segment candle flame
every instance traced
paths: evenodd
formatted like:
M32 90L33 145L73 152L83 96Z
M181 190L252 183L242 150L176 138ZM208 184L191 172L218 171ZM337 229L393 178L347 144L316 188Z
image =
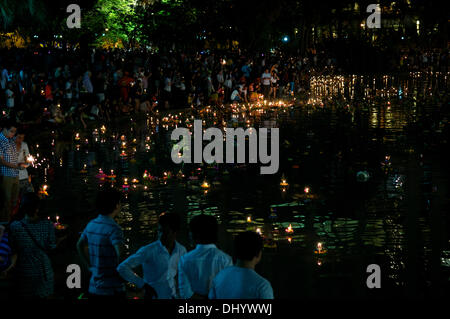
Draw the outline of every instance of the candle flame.
M294 231L291 224L289 224L289 226L284 230L288 233L293 233Z

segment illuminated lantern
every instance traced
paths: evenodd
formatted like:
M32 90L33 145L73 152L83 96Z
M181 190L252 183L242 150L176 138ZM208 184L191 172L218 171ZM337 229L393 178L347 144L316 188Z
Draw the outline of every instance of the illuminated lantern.
M285 230L286 233L293 233L294 231L291 224L289 224L289 225Z
M210 187L211 186L207 183L206 179L202 184L201 187L204 189L209 189Z
M107 176L102 170L100 167L99 172L96 176L96 179L97 177L100 181L104 181Z
M315 254L323 254L327 252L327 250L323 249L323 244L320 242L318 242L317 245L317 247L315 251Z
M40 188L39 193L40 195L49 196L48 191L47 193L48 187L48 185L45 185L45 184Z
M114 181L116 177L115 173L114 175L114 170L111 170L111 174L107 176L109 177L108 178L112 181Z
M123 191L128 191L129 189L128 178L124 178L124 184L122 186Z
M288 187L289 185L289 184L286 179L283 173L281 180L280 185L280 186L284 187Z

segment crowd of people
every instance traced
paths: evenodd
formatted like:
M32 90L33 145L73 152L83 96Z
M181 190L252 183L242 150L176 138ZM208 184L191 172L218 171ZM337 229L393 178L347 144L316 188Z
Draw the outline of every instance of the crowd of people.
M107 121L113 116L138 112L151 112L157 109L178 108L236 102L255 102L263 95L266 100L292 96L308 88L310 75L341 71L341 65L346 61L340 61L329 52L311 49L303 55L287 55L280 52L252 54L242 54L238 52L216 52L204 51L192 53L177 52L157 53L146 50L110 50L94 49L90 50L66 49L18 49L0 52L0 106L3 112L2 116L13 116L16 121L28 123L45 122L57 124L69 122L86 126L89 121L101 118ZM448 50L410 50L399 52L398 69L405 71L433 71L448 72Z
M192 218L189 225L195 249L189 251L177 241L177 234L180 229L180 217L174 213L164 213L160 215L158 223L158 240L139 249L125 260L124 251L125 240L122 229L114 219L121 212L121 192L112 188L107 188L98 192L96 204L98 217L90 221L80 236L77 247L84 269L91 273L87 299L123 299L127 298L126 283L132 284L142 295L144 299L274 299L274 294L270 283L255 271L255 267L261 259L263 246L263 238L255 232L244 232L235 237L235 263L231 257L216 246L218 227L215 217L208 215L198 215ZM48 253L56 248L64 238L56 238L54 225L40 215L40 197L35 193L24 194L20 209L15 218L5 226L0 226L0 269L2 278L13 277L10 294L24 298L39 298L46 299L53 296L55 283L54 274ZM138 276L134 271L137 267L142 267L143 277Z
M47 253L58 245L53 224L39 217L40 199L35 193L27 171L29 151L23 128L26 124L61 125L73 124L87 127L90 121L108 121L117 116L194 106L213 105L240 102L254 102L260 99L290 98L308 88L310 74L332 72L339 67L339 61L332 55L311 50L303 56L286 56L281 53L244 55L236 52L220 53L204 51L190 54L180 52L154 53L144 50L51 50L15 50L0 55L0 106L2 110L0 140L0 270L2 277L15 273L17 294L26 297L50 297L54 291L53 271ZM97 202L98 217L90 222L80 237L77 247L82 262L91 273L89 292L91 298L125 297L125 282L132 283L149 298L171 299L176 298L274 298L270 283L254 271L255 267L261 258L262 240L258 234L249 232L240 234L235 240L235 261L215 246L217 238L217 222L214 217L202 215L191 219L190 228L196 248L190 252L176 240L180 225L179 217L171 213L164 214L159 218L158 240L142 248L124 260L122 247L124 240L121 228L113 219L120 211L120 194L112 190L100 192ZM448 72L448 50L409 50L400 55L399 69L405 71ZM143 269L143 277L138 276L133 270L141 265Z
M258 100L263 93L265 99L292 96L308 84L309 69L331 67L336 64L336 59L329 55L312 52L303 56L284 56L280 53L249 55L240 54L236 52L218 53L204 51L191 54L181 52L155 53L144 50L94 50L90 51L51 49L47 51L39 50L27 50L9 51L0 55L1 84L0 101L4 116L12 116L19 122L81 123L85 127L90 120L101 118L107 121L112 116L134 112L151 112L156 109L182 108L191 106L212 105L237 101L250 102Z
M266 100L292 96L308 88L310 75L341 71L339 60L329 52L310 50L303 55L286 55L281 52L243 55L238 52L216 52L204 51L192 53L177 52L157 53L145 50L109 50L93 49L88 51L55 49L35 50L18 49L3 52L0 56L0 105L3 110L3 116L14 116L18 122L46 122L58 124L69 122L86 126L89 121L99 119L109 120L113 116L138 112L151 112L157 109L179 108L237 102L255 102L263 95ZM398 70L447 72L448 68L448 50L410 50L399 52Z
M24 138L24 127L29 124L64 126L71 124L87 127L91 120L109 121L113 117L134 113L212 104L255 101L261 98L270 99L294 95L302 85L298 82L309 72L302 72L320 64L317 56L309 57L284 58L278 54L245 56L237 53L217 54L211 52L154 54L146 51L117 51L94 50L89 52L52 50L48 51L19 50L0 55L0 104L2 108L0 141L1 209L0 222L2 226L1 271L3 278L14 272L16 279L16 293L21 296L46 298L54 293L53 271L47 252L57 246L53 225L47 220L39 219L39 197L35 194L27 172L29 150ZM196 242L196 248L189 252L175 240L180 222L171 214L162 215L159 225L160 240L144 247L121 263L123 236L119 225L115 223L114 217L120 210L120 206L111 206L119 195L99 193L98 210L100 215L87 226L77 245L82 261L92 273L89 291L91 298L109 296L124 296L124 280L144 289L149 297L168 298L273 298L272 288L268 282L253 270L261 257L262 239L255 233L242 234L236 238L236 263L233 267L232 258L215 247L217 223L212 216L198 216L191 221L192 236ZM141 264L144 269L144 277L140 278L132 270ZM242 285L228 286L232 277L242 280ZM319 61L331 65L333 60Z

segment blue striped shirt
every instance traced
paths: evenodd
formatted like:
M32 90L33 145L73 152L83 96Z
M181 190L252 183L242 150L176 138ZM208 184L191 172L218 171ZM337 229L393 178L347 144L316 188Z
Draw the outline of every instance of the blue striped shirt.
M3 271L9 267L11 262L10 258L12 253L11 247L10 246L8 232L5 230L1 239L0 240L0 271Z
M15 141L13 138L8 138L2 133L0 133L0 156L5 161L12 164L17 165L18 159L18 154ZM0 176L15 177L19 176L19 170L17 169L10 168L6 166L0 164Z
M100 215L97 218L89 222L82 234L81 239L88 243L89 250L90 262L92 275L90 280L89 293L99 295L113 295L124 290L124 285L116 269L120 263L114 245L121 245L124 241L123 232L121 228L110 216Z

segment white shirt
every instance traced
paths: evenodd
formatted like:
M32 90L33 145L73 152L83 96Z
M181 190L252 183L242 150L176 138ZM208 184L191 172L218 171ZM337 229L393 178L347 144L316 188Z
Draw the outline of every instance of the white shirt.
M7 69L3 69L1 77L1 86L3 90L6 88L6 85L8 81L8 77L9 77L8 71Z
M22 148L18 149L18 163L26 163L27 156L30 155L28 146L26 142L22 142L21 145L21 147ZM28 178L28 174L27 169L22 169L20 170L19 171L19 180L27 180Z
M67 81L65 85L65 91L66 89L65 97L68 99L72 99L72 83L69 81Z
M271 79L271 74L269 73L263 73L262 76L263 85L267 85L266 86L270 85Z
M239 91L238 90L234 90L231 95L231 100L234 101L239 94Z
M164 90L167 92L171 92L171 79L169 78L165 78L165 85Z
M224 78L223 74L219 74L221 73L217 74L217 79L218 83L222 84L223 82L224 84Z
M177 297L176 284L176 279L178 263L182 255L186 254L186 248L176 241L171 256L165 246L163 246L160 239L148 245L140 248L135 254L130 256L118 266L117 270L123 279L135 284L138 288L142 288L146 283L154 288L158 295L158 299L170 299ZM144 279L137 276L132 270L138 266L142 266Z
M188 299L192 297L194 293L205 296L207 296L211 287L213 279L223 269L232 265L232 261L231 257L219 249L214 244L202 245L198 244L195 249L181 257L178 268L179 274L179 287L180 297L184 299Z
M252 269L244 268L235 266L231 266L221 271L215 278L209 293L209 299L274 299L273 290L270 283L264 278L258 274Z
M14 107L14 92L12 90L8 89L5 91L6 99L6 106L10 108Z

